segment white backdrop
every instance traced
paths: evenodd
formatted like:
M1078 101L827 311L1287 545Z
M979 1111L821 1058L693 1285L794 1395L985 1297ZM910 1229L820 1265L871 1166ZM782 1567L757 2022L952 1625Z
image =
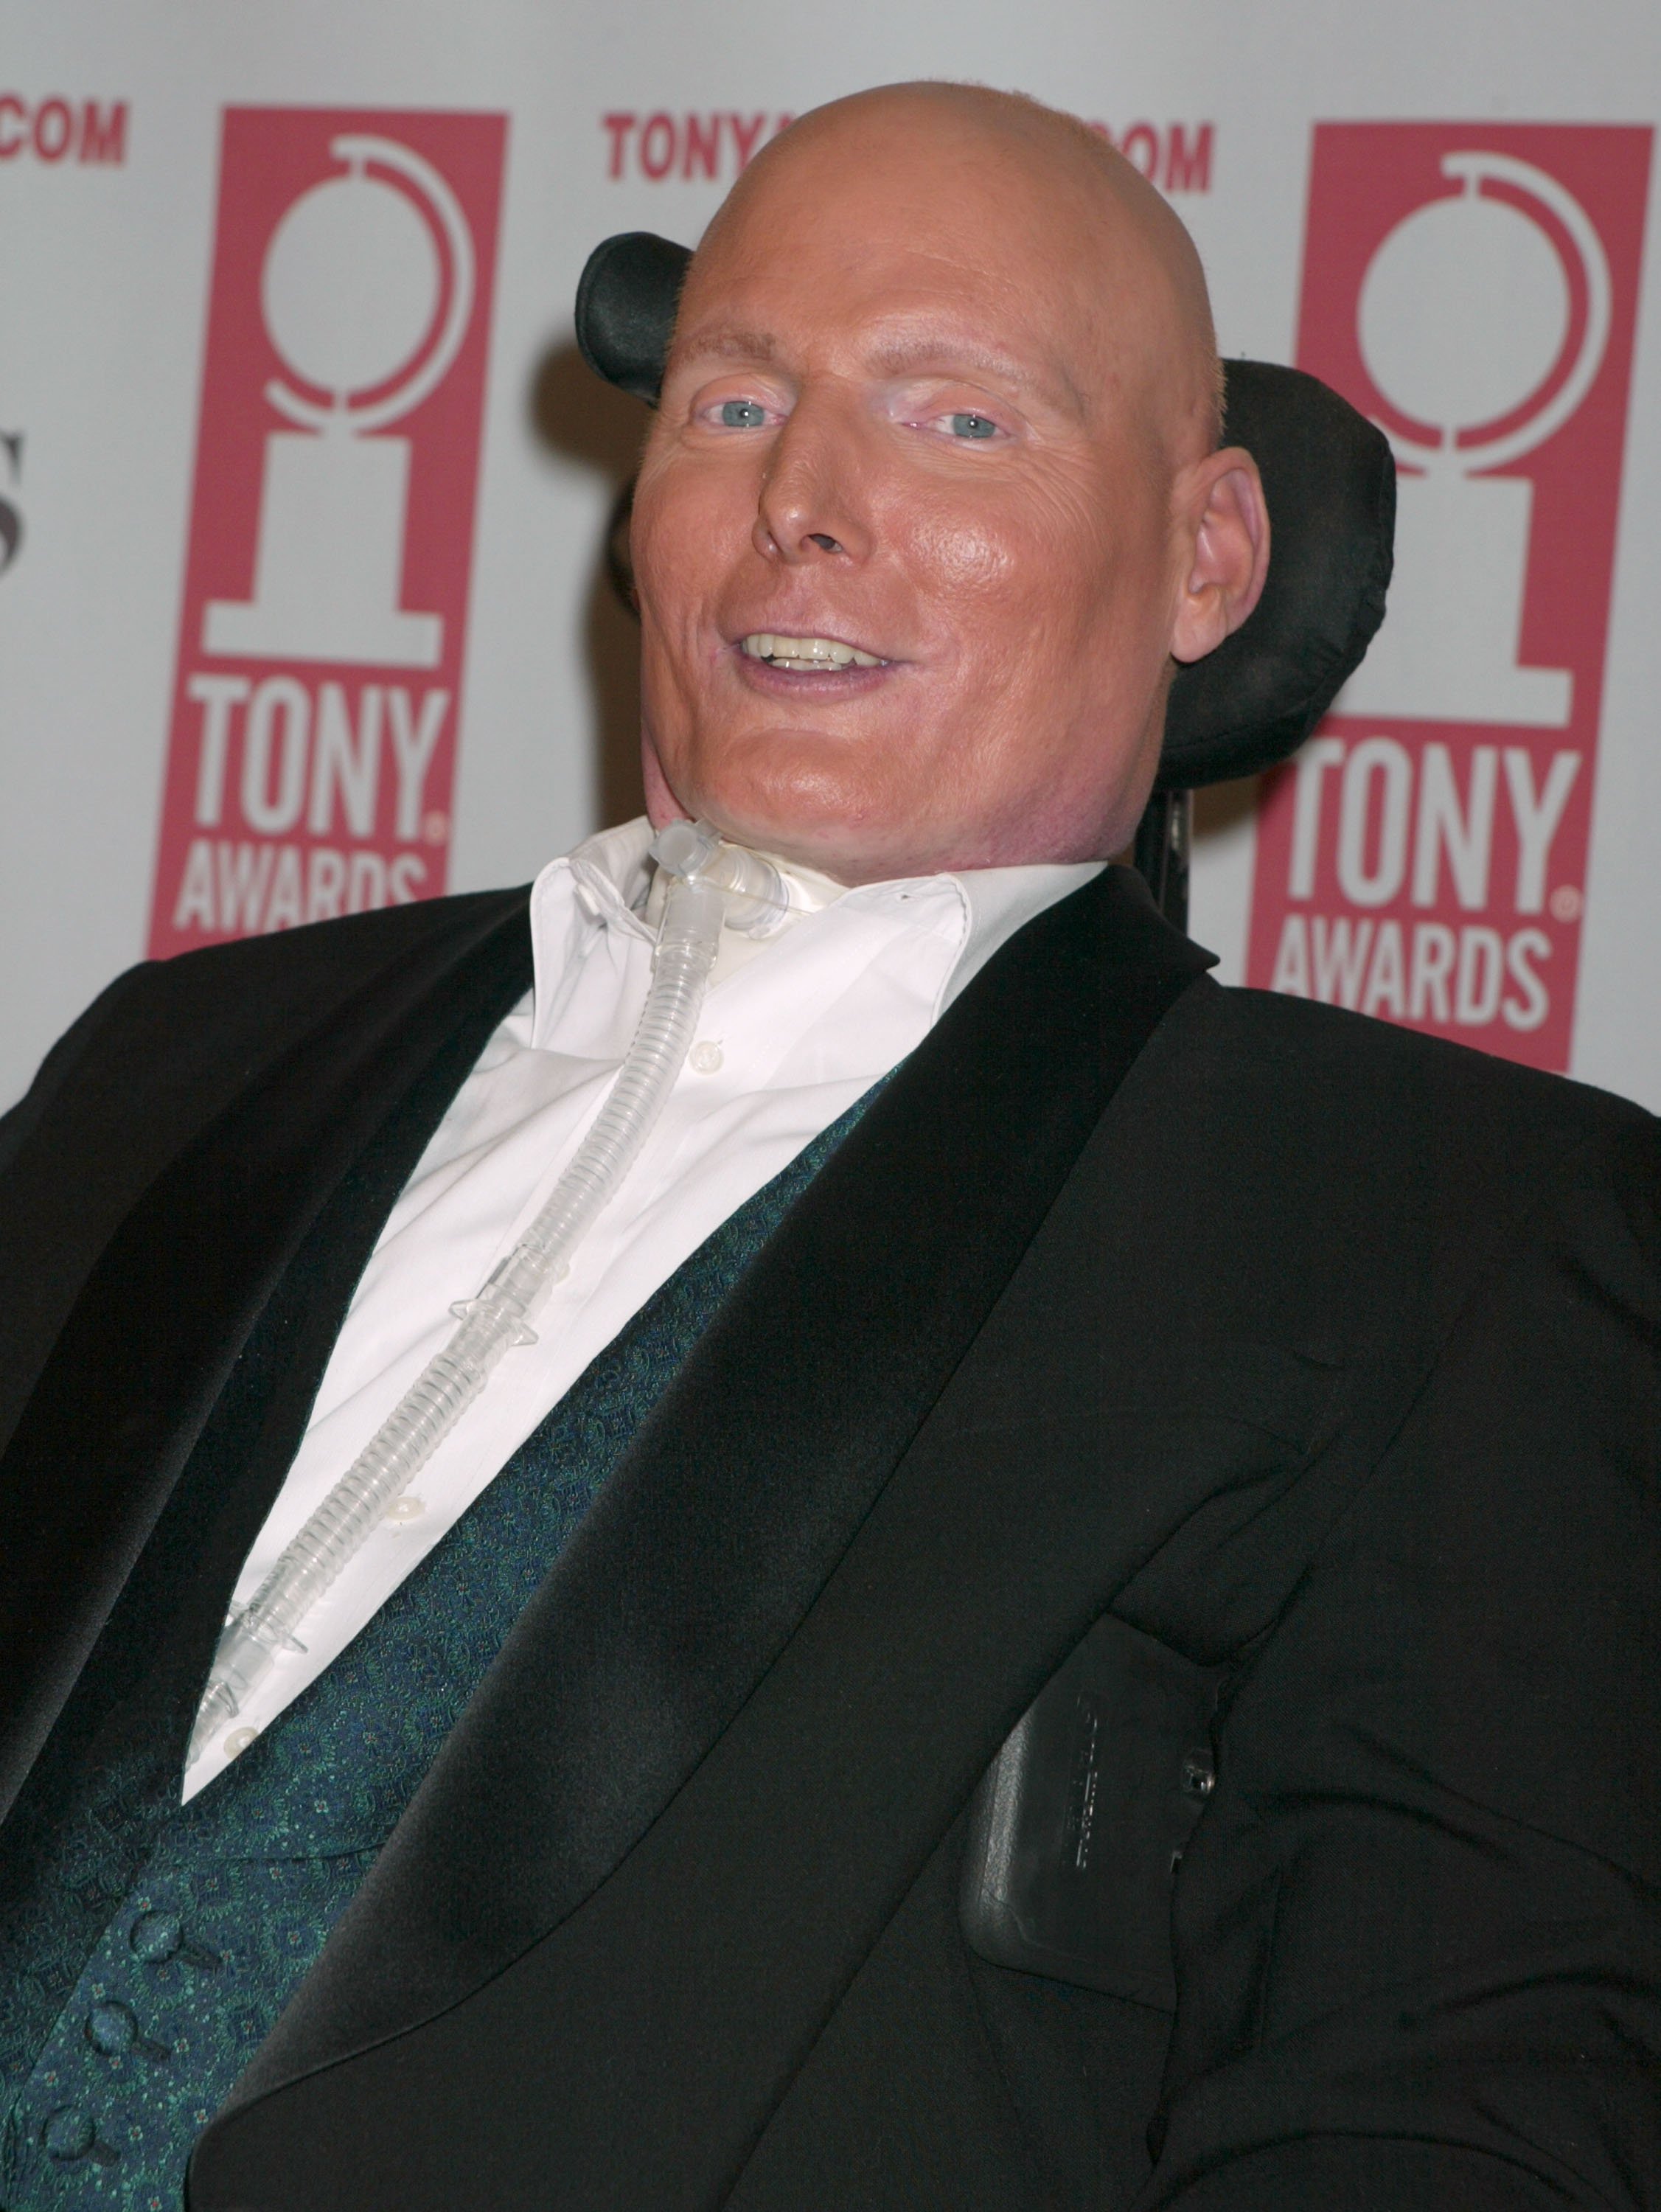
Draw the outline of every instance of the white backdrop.
M682 0L594 9L545 0L361 0L349 9L311 0L0 0L0 719L1 1104L18 1094L51 1038L112 975L158 945L220 932L237 793L270 828L292 823L314 911L351 900L345 863L309 860L311 827L338 840L364 759L367 665L390 750L359 886L379 896L400 851L458 890L521 879L629 800L630 632L603 580L598 545L640 421L632 403L593 386L570 353L569 300L587 250L608 232L643 227L694 241L738 165L785 115L864 84L933 74L1021 88L1102 123L1168 187L1208 265L1224 351L1321 366L1346 345L1346 223L1385 336L1361 347L1386 396L1446 430L1483 416L1460 381L1492 323L1487 416L1547 408L1584 354L1593 379L1576 423L1500 471L1536 489L1488 501L1523 574L1434 638L1405 640L1406 669L1333 726L1299 891L1290 785L1259 866L1250 793L1216 793L1203 807L1193 927L1234 979L1278 980L1573 1071L1661 1108L1661 748L1654 734L1661 637L1652 605L1661 566L1661 224L1645 204L1645 138L1661 99L1661 14L1642 0L1584 6L1405 0L1386 11L1353 1L1029 0L1024 7L781 3L764 12ZM232 667L215 788L204 766L203 600L247 600L273 437L317 444L263 398L246 324L276 213L341 170L321 107L449 174L475 247L477 307L449 385L405 423L413 460L402 604L439 612L443 655L360 653L336 729L333 798L300 757L285 813L286 700L301 698L321 747L330 658L296 615ZM1499 263L1450 276L1427 229L1390 269L1367 254L1434 191L1446 152L1472 149L1525 178L1488 191ZM1487 622L1473 665L1557 669L1561 681L1458 696L1413 671ZM422 137L419 111L507 118L494 241L488 135ZM424 791L409 780L421 702L446 688ZM277 860L262 879L258 927L299 918ZM258 773L238 749L274 667ZM1451 130L1365 138L1337 126L1417 123ZM233 142L224 111L264 110ZM1452 501L1455 538L1482 505ZM403 755L390 750L400 684ZM215 475L234 447L242 478Z

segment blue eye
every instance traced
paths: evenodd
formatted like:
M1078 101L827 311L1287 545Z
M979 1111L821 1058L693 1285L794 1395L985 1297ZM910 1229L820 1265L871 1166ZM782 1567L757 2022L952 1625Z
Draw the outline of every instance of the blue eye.
M721 404L720 419L723 427L743 429L763 427L766 419L764 408L757 403L748 400L730 400Z
M956 412L949 417L952 434L955 437L968 440L987 440L997 434L997 425L988 417L972 412Z

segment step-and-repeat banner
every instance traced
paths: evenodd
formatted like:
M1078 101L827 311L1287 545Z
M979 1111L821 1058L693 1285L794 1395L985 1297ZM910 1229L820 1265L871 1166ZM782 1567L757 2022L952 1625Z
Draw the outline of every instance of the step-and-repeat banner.
M1224 351L1294 362L1333 383L1389 433L1401 471L1397 575L1380 640L1314 739L1278 775L1201 799L1194 922L1234 981L1320 999L1661 1102L1661 628L1652 605L1661 562L1658 233L1651 127L1661 100L1661 18L1632 0L1586 18L1458 0L1259 7L1041 0L1022 10L843 9L833 42L803 0L754 17L678 0L598 11L533 0L355 7L173 0L0 0L0 1106L82 1002L132 960L528 875L594 826L637 808L631 628L607 577L606 533L640 432L641 410L586 376L570 342L569 299L587 249L608 232L644 227L694 241L727 185L795 112L861 84L942 74L1029 89L1096 124L1172 199L1206 258Z

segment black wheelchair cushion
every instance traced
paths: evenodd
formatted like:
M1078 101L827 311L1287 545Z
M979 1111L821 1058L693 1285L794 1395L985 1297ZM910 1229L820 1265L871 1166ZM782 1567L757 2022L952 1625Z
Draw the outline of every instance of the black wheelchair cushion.
M672 334L680 291L691 256L691 250L646 231L617 234L603 241L590 255L579 282L575 307L575 338L585 362L597 374L649 404L656 405Z
M1270 520L1271 556L1263 596L1249 619L1209 655L1179 668L1170 692L1157 788L1190 788L1256 773L1284 759L1308 737L1363 655L1381 621L1391 568L1396 489L1393 459L1385 436L1331 388L1306 373L1276 365L1237 359L1225 363L1224 443L1245 447L1258 464Z
M1395 501L1394 461L1386 438L1337 394L1310 374L1274 364L1237 360L1225 364L1225 443L1244 447L1256 459L1264 483L1272 537L1270 575L1258 606L1237 632L1203 660L1179 667L1172 684L1157 788L1185 789L1253 774L1285 759L1310 734L1363 655L1382 618L1391 564ZM585 360L599 376L655 405L690 250L644 231L613 236L594 249L581 275L576 301L576 340Z

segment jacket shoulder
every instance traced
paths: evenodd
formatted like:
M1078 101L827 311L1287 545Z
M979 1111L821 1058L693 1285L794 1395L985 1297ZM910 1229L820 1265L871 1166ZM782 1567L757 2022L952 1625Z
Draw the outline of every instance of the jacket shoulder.
M1446 1143L1507 1137L1525 1146L1539 1141L1556 1152L1610 1133L1661 1139L1661 1122L1636 1103L1578 1080L1347 1010L1283 994L1213 984L1197 994L1212 1052L1224 1054L1255 1093L1306 1086L1325 1119L1343 1118L1352 1145L1368 1139L1398 1150L1406 1136L1438 1133Z
M295 929L212 945L130 969L110 988L121 995L121 1013L129 1024L221 1018L234 1028L245 1024L263 1030L293 1011L309 1015L352 994L384 970L402 962L442 958L447 951L470 944L528 902L529 886L454 895L303 926Z
M400 1006L414 1014L452 972L500 975L509 986L530 968L524 890L458 896L322 923L144 963L118 977L51 1050L29 1091L0 1125L0 1399L25 1382L106 1241L161 1170L235 1101L271 1085L279 1097L282 1067L296 1050L309 1051L325 1081L330 1036L349 1040L363 1024Z
M1572 1080L1341 1010L1200 978L1175 1005L1121 1095L1117 1130L1101 1154L1116 1207L1125 1209L1125 1162L1134 1160L1143 1220L1141 1238L1152 1273L1164 1279L1168 1259L1172 1296L1214 1315L1218 1328L1270 1335L1341 1362L1397 1335L1428 1342L1499 1256L1536 1237L1566 1208L1598 1211L1641 1230L1661 1197L1661 1123L1635 1103Z
M143 962L117 976L49 1051L28 1092L0 1121L0 1174L44 1121L76 1101L125 1099L129 1110L153 1086L185 1096L217 1067L247 1077L307 1027L402 963L438 963L476 942L527 904L527 887L442 897L197 949L166 960Z

